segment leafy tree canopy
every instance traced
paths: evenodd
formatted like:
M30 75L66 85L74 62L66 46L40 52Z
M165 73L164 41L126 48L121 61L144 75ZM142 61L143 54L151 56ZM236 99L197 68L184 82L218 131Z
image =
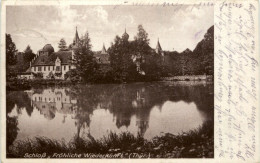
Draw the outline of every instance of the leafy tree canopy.
M17 51L15 43L13 42L10 34L6 34L6 59L7 65L12 65L16 64L16 59L15 54Z
M62 38L59 43L58 46L58 48L61 50L59 51L63 51L68 50L65 39L63 38Z

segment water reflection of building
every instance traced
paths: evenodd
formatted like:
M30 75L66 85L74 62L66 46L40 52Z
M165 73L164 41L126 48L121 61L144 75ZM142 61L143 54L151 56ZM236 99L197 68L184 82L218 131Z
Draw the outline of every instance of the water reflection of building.
M112 131L113 132L123 130L125 129L120 126L127 126L129 131L136 131L136 129L141 136L147 137L147 136L159 133L161 129L154 120L162 120L160 119L154 119L154 112L150 113L153 108L159 108L164 105L165 101L169 101L174 102L183 101L187 103L195 102L197 110L205 113L205 116L214 120L214 111L213 107L214 101L213 94L214 89L213 85L206 85L206 88L203 84L196 85L180 84L175 82L170 85L167 83L139 83L120 85L104 85L78 86L68 88L42 89L34 89L30 91L22 92L24 91L7 92L7 112L9 113L14 109L26 109L28 116L24 117L37 116L38 110L48 119L57 118L60 122L55 128L60 125L62 121L66 123L61 126L71 132L78 137L88 136L90 133L97 137L100 135L102 138L103 131L108 129L117 127L117 129ZM91 119L94 109L104 109L108 111L104 112L95 112L100 114L96 114ZM105 126L100 127L90 128L91 125L96 126L101 124ZM115 121L113 123L112 121L110 116L113 116ZM103 121L102 116L109 116ZM177 125L178 127L178 123L172 123L172 126ZM101 123L99 121L108 122L107 124ZM68 127L72 122L73 128ZM148 130L149 126L154 131ZM57 121L51 120L49 122L55 122ZM24 118L19 120L21 121L25 119ZM156 128L153 128L156 123Z
M62 114L64 114L64 118L63 122L65 122L65 117L66 119L67 114L73 114L73 109L75 106L77 102L77 100L76 99L72 99L69 95L66 94L67 89L45 89L40 92L39 93L37 89L31 96L31 100L34 107L35 106L40 112L42 114L47 118L49 119L53 119L55 117L55 113L56 111Z
M71 114L71 118L75 120L75 125L77 128L77 136L80 137L87 128L89 134L89 128L91 119L90 118L93 113L94 108L88 108L96 106L94 107L101 109L109 109L113 115L115 120L116 120L115 124L119 129L123 126L127 127L131 124L131 116L136 115L136 125L138 128L138 133L143 136L149 126L149 117L151 106L147 102L150 100L146 100L145 95L146 91L144 87L139 88L141 87L130 90L132 91L125 91L125 89L118 90L118 94L113 94L112 98L108 98L107 95L102 94L98 95L97 101L89 97L87 102L81 103L77 103L80 98L77 94L74 99L70 95L70 89L60 88L39 90L37 89L29 93L27 93L31 99L33 106L37 108L44 117L50 120L55 117L56 112L63 114L63 124L65 121L67 116ZM88 104L95 102L96 104L88 106Z
M192 87L188 85L173 85L169 87L168 85L158 85L154 84L151 86L146 86L139 84L133 84L135 85L112 86L108 88L103 85L94 85L90 87L83 87L67 89L47 89L42 91L36 90L30 96L34 106L36 106L46 118L53 119L57 112L64 115L64 123L66 118L69 114L74 121L78 131L78 136L82 135L86 128L88 131L91 121L91 116L95 109L103 109L108 110L113 116L113 123L119 130L123 125L127 128L132 124L134 124L138 130L138 134L144 136L149 127L150 119L150 113L153 107L156 106L160 109L165 101L179 101L181 100L189 103L194 101L198 107L198 109L203 111L207 109L206 107L211 106L211 105L200 99L205 99L209 98L209 103L213 101L211 96L206 96L208 91L201 85ZM135 122L131 124L132 117L136 118Z
M136 99L132 101L132 105L135 109L136 107L136 125L138 128L138 134L142 136L144 136L144 135L146 131L149 127L149 122L150 112L150 108L149 110L145 109L148 107L145 98L145 88L141 88L143 89L138 89L136 92Z
M40 111L40 113L44 115L44 117L50 120L54 118L56 113L57 112L63 115L63 119L62 122L65 123L67 115L71 115L71 118L75 120L75 125L77 129L77 131L76 136L79 137L82 129L88 128L90 124L90 115L93 113L82 109L82 108L78 106L77 99L73 98L69 95L70 89L58 88L54 88L56 89L45 89L41 91L37 90L36 90L32 93L28 93L29 97L31 98L32 104L35 107Z
M113 114L113 121L115 121L115 125L119 128L123 127L124 125L127 129L129 125L130 127L132 115L136 117L136 121L134 122L138 129L138 134L142 136L144 135L149 126L149 122L150 112L153 104L148 102L149 101L145 87L128 88L127 86L123 86L125 87L120 87L117 91L113 93L111 101L112 101L111 107L109 108L111 113Z
M138 125L138 134L142 136L143 137L146 131L149 127L149 116L150 116L149 114L145 114L145 112L139 112L141 113L137 113L136 124L137 127Z

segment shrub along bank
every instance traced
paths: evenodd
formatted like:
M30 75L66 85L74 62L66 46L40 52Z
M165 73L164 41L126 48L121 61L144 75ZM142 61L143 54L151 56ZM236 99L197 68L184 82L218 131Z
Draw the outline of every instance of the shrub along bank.
M72 139L69 143L63 141L55 140L43 137L37 137L33 139L29 139L16 141L8 148L8 152L7 157L12 158L23 158L25 154L42 153L46 153L46 157L55 158L55 153L74 153L81 154L82 159L86 153L97 154L95 155L104 154L116 154L120 153L120 157L125 158L129 158L131 153L135 153L145 157L158 158L214 158L214 134L213 121L207 121L199 128L188 132L175 135L168 133L164 134L160 136L157 136L150 140L147 140L140 136L141 135L135 136L129 132L125 132L118 134L114 133L110 133L109 135L98 140L89 135L88 138L82 138L76 137Z

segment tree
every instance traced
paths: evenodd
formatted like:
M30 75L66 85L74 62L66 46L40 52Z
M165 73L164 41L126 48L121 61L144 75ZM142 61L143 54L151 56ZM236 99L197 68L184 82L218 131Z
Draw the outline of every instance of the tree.
M59 43L58 46L60 50L60 51L64 51L68 49L66 45L66 40L65 42L64 38L62 38Z
M71 70L67 72L64 76L66 80L68 79L72 81L79 81L80 80L80 76L78 71L75 69L71 69Z
M145 43L149 45L148 33L145 31L142 25L138 25L138 32L136 36L135 35L135 40Z
M6 119L7 129L6 133L7 139L7 144L6 148L8 152L9 150L9 148L13 143L17 137L19 129L18 126L18 118L17 116L11 117L7 116Z
M26 63L29 63L35 56L35 55L31 49L30 45L28 45L24 51L24 59Z
M142 57L145 57L145 55L149 55L151 53L151 49L149 45L148 33L145 31L142 25L138 25L138 32L136 36L135 37L134 36L135 40L133 44L135 44L136 48L136 52L141 54Z
M12 65L16 64L16 59L15 54L17 51L15 43L13 42L10 34L6 34L6 61L7 65Z
M134 80L134 78L137 73L136 69L136 65L133 63L132 56L134 53L134 49L133 44L128 41L127 37L123 37L121 38L118 36L116 36L114 42L108 50L109 55L110 53L110 58L112 70L113 72L114 80L119 81L121 82L126 81Z
M91 49L92 47L90 38L88 32L85 33L84 39L79 46L79 48L75 50L75 59L74 61L76 65L76 69L77 69L81 77L84 81L93 81L93 76L95 73L98 67L97 63L94 57L94 54Z
M158 54L153 51L149 45L149 41L148 34L144 29L142 25L139 25L137 35L135 36L135 40L133 44L136 44L134 45L136 48L136 52L134 53L141 54L142 61L141 64L141 69L144 70L146 77L150 79L155 79L160 77L161 76L162 66L162 59L161 55Z

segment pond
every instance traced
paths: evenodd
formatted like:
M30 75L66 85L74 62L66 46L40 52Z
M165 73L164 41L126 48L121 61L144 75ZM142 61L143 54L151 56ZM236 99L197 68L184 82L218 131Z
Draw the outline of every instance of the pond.
M169 133L176 134L189 131L197 128L208 120L213 120L214 116L214 112L213 108L214 100L213 96L214 84L203 81L199 82L184 81L186 82L156 82L142 83L120 84L79 85L67 87L52 87L34 88L30 90L22 91L7 91L7 144L10 145L15 141L40 136L60 140L70 141L74 137L92 137L96 139L104 137L112 131L118 133L127 131L135 135L139 134L145 138L150 139L163 133Z

